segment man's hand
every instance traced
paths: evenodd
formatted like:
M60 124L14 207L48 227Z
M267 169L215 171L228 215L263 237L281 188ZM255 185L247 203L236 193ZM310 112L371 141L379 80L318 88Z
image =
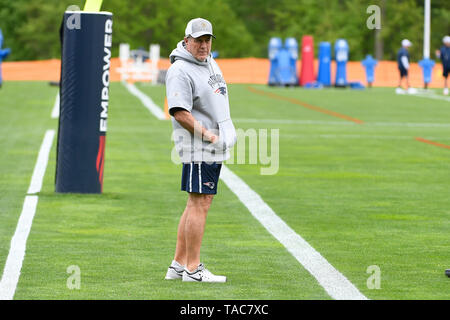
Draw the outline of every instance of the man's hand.
M203 140L206 141L213 143L215 143L219 138L218 136L212 133L205 129L203 133Z
M212 133L202 126L200 124L192 115L191 113L186 110L182 110L175 112L174 117L176 121L180 123L181 126L193 134L200 137L205 141L213 143L217 142L219 138L218 136Z

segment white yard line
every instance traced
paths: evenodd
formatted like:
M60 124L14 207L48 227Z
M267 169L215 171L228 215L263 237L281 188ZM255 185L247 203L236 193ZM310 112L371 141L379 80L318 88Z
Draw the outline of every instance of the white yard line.
M25 198L22 211L13 237L11 241L9 252L0 282L0 300L12 300L18 283L23 262L25 255L27 239L31 229L33 219L36 211L38 200L38 195L28 195ZM48 161L49 155L55 134L55 130L47 130L44 137L38 156L28 191L28 194L32 194L40 192Z
M228 187L239 199L247 208L250 212L266 229L271 234L293 255L300 264L315 277L319 283L333 299L342 300L367 300L367 298L344 276L337 270L299 235L286 224L262 199L258 194L254 191L241 179L223 164L220 177Z
M435 94L423 94L417 93L419 94L412 94L410 95L415 96L423 98L427 98L432 99L445 101L450 102L450 97L442 96Z
M292 124L321 125L339 125L354 126L359 125L353 122L345 121L329 121L311 120L289 119L271 119L263 118L259 119L253 118L232 118L233 122L240 123L253 123L286 124Z
M228 187L239 199L247 208L250 212L266 229L271 234L292 254L303 267L311 273L325 290L333 299L346 300L367 300L367 298L346 278L337 270L299 235L288 226L262 199L257 193L250 188L247 184L224 165L223 165L220 177ZM139 91L140 98L143 103L151 99L143 93ZM163 117L156 116L159 112L152 112L159 120L165 120L164 114L160 108L158 108ZM130 91L130 85L125 84L132 94L137 95Z
M38 196L26 196L23 207L16 229L15 233L11 241L11 245L4 269L2 278L0 282L0 300L12 300L18 283L26 249L26 244L27 240L35 213L38 201Z
M368 135L348 134L314 134L316 135L310 134L284 134L280 136L284 139L288 138L289 139L309 139L313 138L328 139L337 139L341 140L346 139L354 139L375 140L414 140L414 137L412 136L382 135L372 135L366 134ZM450 137L432 137L428 137L428 139L432 140L445 141L450 139Z
M142 103L157 119L162 120L166 120L166 117L163 110L154 103L152 99L141 91L133 84L122 82L125 87L127 88L130 93L138 98Z
M33 173L30 185L27 194L34 194L40 192L42 185L48 161L49 155L52 145L55 134L55 130L48 130L45 134L44 139L41 146L36 164Z
M396 127L450 127L450 123L426 123L406 122L375 122L369 123L371 122L365 122L365 125L370 126L375 126Z
M331 121L311 120L289 119L263 119L241 118L237 118L232 121L238 123L255 123L284 124L288 124L321 125L334 125L355 126L359 124L346 121ZM450 127L450 123L425 123L403 122L364 122L364 126L372 126L401 127Z

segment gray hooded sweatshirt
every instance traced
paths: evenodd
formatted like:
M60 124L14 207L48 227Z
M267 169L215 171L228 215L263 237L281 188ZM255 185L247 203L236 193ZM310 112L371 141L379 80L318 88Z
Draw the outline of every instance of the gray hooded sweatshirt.
M204 161L209 162L221 162L229 158L229 151L234 145L236 141L236 131L230 117L228 90L220 68L211 55L203 62L197 60L184 48L184 41L180 41L170 55L171 66L168 70L166 77L166 90L169 112L172 116L174 111L179 108L189 111L196 120L205 128L220 137L214 144L206 141L202 141L201 137L195 136L185 129L172 117L173 132L172 139L183 163Z

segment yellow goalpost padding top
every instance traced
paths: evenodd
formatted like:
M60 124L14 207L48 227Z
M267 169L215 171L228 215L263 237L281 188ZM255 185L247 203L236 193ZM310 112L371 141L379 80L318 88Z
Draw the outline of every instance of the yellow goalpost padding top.
M101 7L102 3L103 0L86 0L84 8L84 11L95 12L99 12Z

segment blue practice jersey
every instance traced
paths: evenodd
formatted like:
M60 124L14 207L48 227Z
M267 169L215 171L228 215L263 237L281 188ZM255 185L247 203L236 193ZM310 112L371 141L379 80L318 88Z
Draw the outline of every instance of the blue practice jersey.
M369 55L367 55L365 59L362 62L362 64L365 68L367 80L369 83L374 81L374 76L375 66L376 66L378 62Z
M435 61L431 59L424 59L420 61L419 62L419 66L422 68L423 72L424 82L426 83L430 83L432 79L432 70L435 64Z

